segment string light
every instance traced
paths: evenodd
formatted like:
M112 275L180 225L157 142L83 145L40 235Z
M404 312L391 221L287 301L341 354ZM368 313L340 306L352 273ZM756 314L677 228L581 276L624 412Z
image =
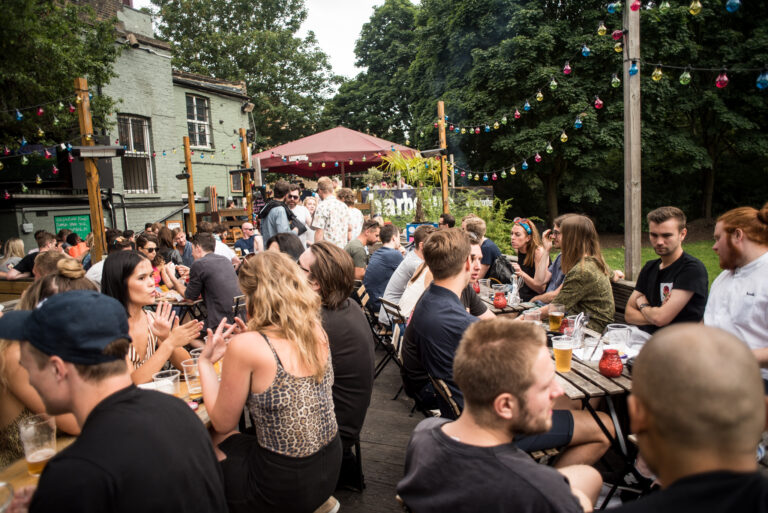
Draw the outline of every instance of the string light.
M636 75L639 71L638 64L637 66L637 61L633 60L628 71L629 75L632 76Z
M701 11L703 6L702 5L700 1L701 0L693 0L690 5L688 10L691 15L698 15Z
M586 44L583 44L581 49L581 53L583 57L589 57L591 54L591 49Z
M661 67L657 66L654 70L652 74L652 80L656 81L656 82L660 81L663 77L663 73Z
M691 79L692 78L690 73L688 70L684 70L681 74L679 78L679 83L682 85L687 85L690 83Z
M607 28L604 23L605 22L601 21L598 26L597 33L600 36L605 36L607 33Z
M721 73L718 76L715 82L716 87L720 89L727 87L729 80L725 69L723 69Z
M563 144L564 143L568 141L568 136L564 130L563 130L560 136L560 140Z
M739 0L728 0L726 3L726 10L731 13L738 11L741 6L741 1Z
M527 161L524 159L522 163L521 167L523 170L527 170L529 166L528 165Z
M572 69L568 61L566 61L562 71L564 75L570 75L572 71Z

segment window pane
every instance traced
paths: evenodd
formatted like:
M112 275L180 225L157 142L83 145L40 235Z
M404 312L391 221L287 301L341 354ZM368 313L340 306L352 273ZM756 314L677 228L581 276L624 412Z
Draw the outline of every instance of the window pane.
M188 132L191 146L197 146L197 128L195 124L190 122L188 122Z
M145 123L141 120L137 119L133 119L131 125L131 129L133 137L133 150L137 152L147 152L147 144L146 144L144 131Z
M194 119L194 97L189 95L186 96L187 120L188 119Z
M128 118L122 117L118 117L118 134L119 144L126 146L130 144L130 122Z
M124 189L128 192L151 192L149 181L149 159L142 157L123 157L122 162Z
M197 116L197 120L203 122L207 122L207 103L206 99L202 98L198 98L196 111Z

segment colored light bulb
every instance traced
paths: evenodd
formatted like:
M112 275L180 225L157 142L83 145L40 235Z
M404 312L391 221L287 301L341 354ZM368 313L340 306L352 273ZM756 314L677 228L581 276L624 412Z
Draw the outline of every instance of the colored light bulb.
M93 138L91 134L86 134L85 137L86 141L91 141Z
M717 88L721 89L726 88L729 82L729 79L725 71L722 71L718 76L715 83Z
M421 130L419 136L422 137L424 136L424 132L422 131Z
M17 108L15 116L17 121L21 121L23 119L23 115L21 113Z
M516 108L514 113L514 117L515 119L519 119L521 116L521 114L517 108Z
M70 113L74 113L76 109L70 102L68 109Z
M11 196L7 190L5 190L3 196L4 199L6 200L10 199Z
M476 133L474 134L479 134L480 132L480 127L476 127L474 131Z
M21 187L21 192L23 193L27 193L29 189L28 188L25 184L22 184Z
M491 131L491 129L489 125L486 125L484 129L485 132L487 133Z
M434 124L434 128L437 128L438 126L438 122L435 122Z
M620 41L622 39L623 35L623 31L618 29L612 32L612 39L616 41Z
M173 154L176 154L177 150L176 148L173 148L172 151Z
M524 107L524 111L530 111L531 107L531 106L528 100L526 100Z
M22 156L21 163L23 165L27 165L29 163L29 159L25 156Z
M452 123L449 127L449 130L452 131L453 131L455 127L454 126Z
M537 152L535 155L534 159L537 163L541 162L542 158L540 154Z
M760 91L765 90L768 86L768 71L764 70L758 77L756 81L756 86Z
M38 138L42 138L44 135L44 131L39 127L38 126L37 132L37 136Z
M53 165L52 168L52 172L55 176L56 175L59 173L59 168L55 165Z
M515 165L513 165L510 171L510 173L511 175L515 175L517 172Z
M500 175L502 179L506 178L507 176L507 174L505 170L502 170L501 174Z
M690 71L686 70L681 73L681 74L679 78L679 83L682 85L688 85L690 82L692 77L691 76Z
M475 181L479 180L479 174L475 174L474 176L474 180L477 180Z
M611 82L611 86L615 88L617 88L621 85L621 81L617 75L615 74L613 74Z
M461 130L461 134L466 134L466 128L462 127Z
M543 101L544 97L543 93L539 90L536 95L536 100L540 102Z
M312 167L312 163L310 160L308 163L308 167Z
M659 10L662 12L665 12L669 10L670 8L670 3L668 0L663 0L659 6Z
M583 44L581 49L581 53L583 57L589 57L591 54L591 49L585 44Z
M568 61L566 61L562 71L564 75L570 75L572 71L572 69Z
M68 154L67 159L69 163L72 163L74 161L74 157L70 154Z
M162 156L165 157L167 155L166 150L163 150L162 152Z
M231 145L232 149L236 149L236 145L234 143Z
M70 151L71 153L72 147L71 143L67 142L69 143L66 143L66 149L69 153Z
M565 131L562 131L560 138L560 141L564 143L568 141L568 136Z
M528 168L528 164L526 160L524 159L522 164L521 167L523 170L527 170Z
M366 155L363 155L362 160L364 163L367 159ZM395 151L393 145L392 150L393 151Z
M349 165L353 165L353 161L351 158L349 161Z
M45 159L50 159L52 155L46 148L44 151L44 155Z
M499 129L500 125L498 121L496 121L493 126L494 129Z
M23 135L22 138L20 142L20 146L23 147L27 145L27 141Z
M597 34L600 36L605 36L607 33L607 28L602 20L599 25L597 30Z
M632 61L628 71L629 75L633 76L635 75L639 72L639 68L637 64L637 61Z
M44 114L44 110L43 107L38 107L37 111L36 112L38 116L42 116Z
M553 91L557 89L558 85L555 79L553 77L549 85L550 89L551 90ZM543 96L542 94L542 98L543 100Z
M548 143L546 149L546 153L551 154L553 153L553 148L551 144L552 143Z
M741 1L739 0L728 0L726 3L726 10L731 13L735 12L739 9L741 5Z
M321 167L325 168L326 167L326 163L324 162L322 162L321 165Z
M58 103L57 107L59 110L63 110L64 109L64 105L61 101L59 102Z
M661 67L657 66L654 70L652 74L652 79L657 82L661 80L663 77L663 73Z
M454 132L457 134L461 132L459 131L461 131L459 127L455 127Z
M610 14L614 14L617 10L617 4L612 2L607 4L607 10Z
M10 149L6 146L3 151L4 155L6 156L10 154Z
M693 0L689 6L689 13L694 16L699 14L701 11L703 6L702 5L700 1L701 0Z
M4 167L4 165L1 161L0 163L0 169L1 171Z
M574 122L574 128L579 129L583 126L583 123L581 117L577 117L575 121Z
M78 94L75 99L75 103L78 104L80 104L82 101L82 99Z
M621 42L616 42L614 46L614 51L617 53L621 53L623 50L623 43Z
M58 126L59 125L59 121L58 117L54 116L53 119L53 124L54 126Z
M486 182L487 182L489 178L487 174L484 174L483 177L483 181Z
M504 115L501 120L502 124L505 125L508 123L508 119L506 115Z
M640 0L634 0L630 7L631 10L633 11L637 11L641 8L642 4Z
M205 154L203 153L200 154L200 159L204 159L205 158Z
M42 180L43 181L39 174L37 174L35 180L36 184L42 184Z
M408 139L407 138L405 142L406 146L409 146L410 144L410 140Z

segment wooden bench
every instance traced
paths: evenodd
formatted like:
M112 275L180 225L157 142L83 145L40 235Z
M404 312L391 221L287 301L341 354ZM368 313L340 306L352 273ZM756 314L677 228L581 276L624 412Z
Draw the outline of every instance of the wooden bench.
M30 278L23 278L25 279L13 280L8 280L0 279L0 302L2 302L19 299L24 291L34 281Z

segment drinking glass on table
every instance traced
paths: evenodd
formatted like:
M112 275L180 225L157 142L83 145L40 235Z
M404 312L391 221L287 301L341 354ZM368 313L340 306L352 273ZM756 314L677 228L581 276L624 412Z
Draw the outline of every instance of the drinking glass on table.
M549 331L559 331L564 317L565 311L564 305L555 303L551 303L548 310L549 314Z
M7 511L13 499L14 494L13 487L10 483L4 482L0 482L0 488L5 489L2 491L0 491L0 513Z
M479 279L478 282L480 286L480 295L486 297L492 297L492 292L490 279Z
M608 324L603 333L601 338L601 342L606 345L629 347L631 333L631 329L628 325L622 324Z
M35 476L40 475L47 463L56 453L56 425L53 418L45 414L34 415L22 420L19 425L20 438L24 447L25 457L29 474Z
M218 376L220 381L221 378L222 366L223 358L221 358L213 364ZM202 352L204 348L197 348L189 352L193 359L197 360ZM207 341L207 336L205 336L203 340Z
M536 323L536 324L540 324L541 320L541 312L538 310L528 310L523 313L523 320Z
M197 359L192 359L184 360L182 363L182 367L184 371L189 397L193 400L198 399L202 396L202 392Z
M574 342L571 336L556 336L552 338L553 348L555 359L556 372L570 372L573 348Z
M152 375L153 380L156 385L156 390L181 398L180 377L180 371L174 369L172 370L167 370L158 372Z

